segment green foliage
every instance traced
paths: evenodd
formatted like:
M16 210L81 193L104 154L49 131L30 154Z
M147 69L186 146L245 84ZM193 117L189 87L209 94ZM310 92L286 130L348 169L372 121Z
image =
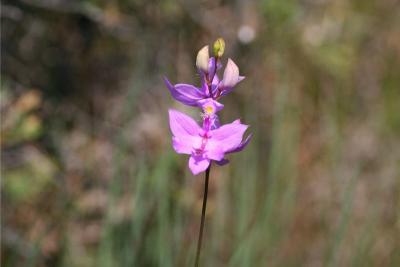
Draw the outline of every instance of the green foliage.
M4 191L10 198L13 201L31 201L38 198L38 196L44 192L53 182L53 178L57 171L57 167L55 165L49 158L32 148L32 151L25 151L28 155L28 157L22 165L14 169L5 170L2 183Z
M204 176L193 177L188 170L186 157L172 152L166 112L173 102L160 78L165 75L174 82L199 83L195 67L196 51L221 35L225 41L224 58L233 58L246 78L224 102L226 108L221 119L225 123L239 117L249 124L254 138L243 152L231 156L229 166L212 166L201 266L400 266L398 231L400 196L400 147L400 77L397 6L391 1L319 1L269 0L243 5L241 1L181 1L90 1L51 3L44 1L5 1L2 31L1 143L2 155L2 266L101 266L193 266L200 216ZM255 35L244 39L249 32Z

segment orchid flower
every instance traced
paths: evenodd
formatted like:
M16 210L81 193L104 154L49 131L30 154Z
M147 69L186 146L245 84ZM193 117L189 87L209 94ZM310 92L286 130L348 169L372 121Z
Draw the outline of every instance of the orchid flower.
M249 142L251 138L251 134L244 139L243 136L249 125L242 124L239 119L221 126L217 113L225 106L217 101L221 97L229 93L244 77L239 75L239 70L235 63L229 58L223 74L222 80L220 80L217 73L222 67L220 59L224 52L225 44L224 39L220 38L214 43L213 49L214 57L209 57L208 46L204 46L198 53L196 60L196 64L201 78L201 87L196 87L189 84L171 84L169 80L164 77L164 82L174 98L186 105L193 106L201 108L203 122L202 127L194 120L187 115L178 111L169 109L169 122L172 135L172 144L175 151L180 154L186 154L190 155L188 164L191 171L195 176L205 170L205 183L203 200L202 213L196 257L195 263L195 267L199 267L199 262L206 207L209 178L212 160L219 165L223 165L229 162L225 157L227 154L241 151Z
M243 136L248 126L243 124L238 120L215 129L205 129L201 127L190 117L185 114L175 110L169 110L169 119L171 131L173 135L173 147L176 152L180 154L186 154L190 155L189 162L189 167L193 174L196 175L204 171L209 167L211 160L213 160L220 164L226 163L225 154L241 151L248 143L250 139L250 136L243 141Z
M212 57L208 59L208 69L204 70L204 62L202 67L197 66L201 79L201 86L197 87L189 84L181 84L181 83L173 85L165 76L164 81L173 98L186 105L193 106L199 106L199 101L209 98L216 100L223 96L224 96L231 92L236 85L246 77L239 75L239 70L236 64L229 58L224 71L222 80L219 79L217 72L222 68L218 58Z

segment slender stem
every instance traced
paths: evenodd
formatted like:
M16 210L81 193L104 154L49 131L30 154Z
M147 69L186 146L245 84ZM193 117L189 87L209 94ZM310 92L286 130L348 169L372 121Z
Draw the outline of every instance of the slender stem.
M205 216L207 201L208 191L209 177L211 166L211 162L210 165L207 169L205 175L205 182L204 189L203 202L202 209L201 222L199 236L198 240L196 258L195 263L195 267L198 267L199 265L199 261L202 243L202 238L204 226Z

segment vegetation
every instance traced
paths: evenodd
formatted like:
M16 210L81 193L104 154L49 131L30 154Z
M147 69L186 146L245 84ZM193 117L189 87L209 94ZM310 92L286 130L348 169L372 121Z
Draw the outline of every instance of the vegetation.
M170 106L187 113L191 110L173 101L161 78L164 74L174 82L197 83L195 62L198 49L222 36L226 42L225 56L234 58L245 78L229 97L222 100L226 107L221 120L226 123L240 117L252 127L253 139L244 151L231 157L229 165L215 169L211 172L201 266L400 266L400 67L399 2L395 0L335 0L313 1L274 0L252 1L132 1L2 0L1 21L1 174L1 266L101 266L193 266L201 209L204 176L194 177L187 167L187 159L174 153L171 145L167 111Z

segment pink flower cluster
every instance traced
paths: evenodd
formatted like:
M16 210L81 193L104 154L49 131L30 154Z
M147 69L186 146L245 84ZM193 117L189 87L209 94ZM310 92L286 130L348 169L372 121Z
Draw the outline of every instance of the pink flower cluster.
M244 139L243 136L249 125L242 124L239 119L225 125L221 125L216 113L223 109L224 105L218 102L219 98L229 93L244 77L239 75L239 70L236 64L229 58L224 71L222 80L219 79L218 72L222 67L220 56L223 54L224 46L221 47L221 38L214 45L214 56L209 57L208 46L203 47L198 53L196 63L201 79L201 87L196 87L189 84L178 84L172 85L167 78L164 78L165 83L171 94L175 99L184 104L201 108L203 122L201 128L192 118L185 114L175 110L169 109L169 120L170 126L173 136L172 140L174 149L177 153L190 155L189 162L189 167L194 175L198 174L206 170L209 166L211 161L215 161L218 165L223 165L229 162L225 157L226 154L240 151L250 142L251 134Z

